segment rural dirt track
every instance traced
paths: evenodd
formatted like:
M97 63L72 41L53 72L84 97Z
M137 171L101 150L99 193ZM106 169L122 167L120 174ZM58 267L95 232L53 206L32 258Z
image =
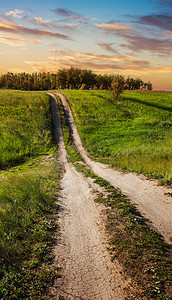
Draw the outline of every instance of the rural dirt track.
M59 114L55 98L51 95L52 112L55 126L55 135L59 145L59 163L63 171L64 175L61 181L61 191L59 199L60 213L59 211L60 239L55 248L55 256L56 264L62 268L61 275L63 276L57 280L56 285L53 289L54 299L60 299L59 296L63 296L65 300L72 299L95 300L121 300L125 298L123 290L127 283L123 279L120 273L121 269L117 261L111 262L110 256L106 248L107 248L105 231L102 220L103 219L102 206L95 204L94 199L96 197L95 188L93 182L85 178L82 174L77 172L74 166L68 162L65 148L63 140Z
M69 122L71 129L72 134L76 149L80 154L84 161L90 168L94 173L103 178L109 182L115 187L120 189L137 207L140 212L145 218L149 219L150 225L158 232L163 236L166 242L171 243L170 238L172 235L172 199L169 195L172 191L171 189L163 186L157 186L157 182L154 180L146 180L144 176L140 175L139 176L133 173L123 173L114 169L113 169L108 166L91 160L88 154L83 147L75 122L68 103L66 99L63 95L58 93L57 95L60 97L66 112Z

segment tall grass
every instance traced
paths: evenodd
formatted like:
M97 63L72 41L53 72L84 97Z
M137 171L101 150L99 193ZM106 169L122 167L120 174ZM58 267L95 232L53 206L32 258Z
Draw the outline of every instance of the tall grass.
M106 91L64 91L64 93L69 100L81 137L85 147L94 157L100 161L109 163L116 167L131 171L140 172L152 177L159 178L165 178L166 182L172 182L172 121L172 93L166 92L125 92L119 101L114 100L112 94Z
M51 128L50 108L49 97L46 93L40 92L7 91L3 89L0 93L0 166L1 169L23 162L31 156L35 156L42 153L43 154L50 150L52 141Z
M5 258L7 261L12 262L16 259L18 260L23 259L23 254L27 255L27 248L25 242L30 234L27 230L33 223L37 217L40 218L52 203L52 199L47 196L47 192L43 186L43 182L48 178L37 167L37 170L29 170L24 173L15 173L5 178L0 178L0 234L1 238L0 243L0 249L1 257Z
M55 203L58 194L57 165L54 153L55 147L50 108L49 97L43 92L0 91L0 109L1 121L0 128L1 132L0 151L0 161L1 165L0 178L0 299L41 299L46 290L47 286L51 283L57 275L57 271L53 267L49 265L50 253L53 244L55 224L52 218L52 212L57 212L57 207Z
M22 171L22 165L19 170L13 169L0 175L0 299L42 299L42 294L45 293L47 287L54 279L57 275L57 271L49 264L49 256L53 243L55 226L52 217L52 211L56 212L55 202L57 198L58 190L56 159L52 155L49 161L45 155L41 160L37 157L36 161L30 161L30 166L27 162Z

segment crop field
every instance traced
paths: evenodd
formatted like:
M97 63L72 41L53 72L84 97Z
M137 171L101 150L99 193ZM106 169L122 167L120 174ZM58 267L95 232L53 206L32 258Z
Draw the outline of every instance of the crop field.
M4 91L0 90L0 115L1 117L0 130L1 137L0 142L0 243L0 299L38 299L45 292L46 288L54 279L57 275L57 270L47 264L49 257L53 241L53 234L55 227L51 216L53 211L57 211L55 204L58 192L57 171L57 166L55 154L56 147L54 141L49 99L46 93L40 92Z
M172 93L168 92L145 92L125 91L118 101L114 100L112 93L105 91L83 91L65 90L63 92L69 101L84 145L88 152L96 159L102 162L108 163L115 167L120 168L124 170L142 173L149 177L160 178L160 184L167 184L172 182Z

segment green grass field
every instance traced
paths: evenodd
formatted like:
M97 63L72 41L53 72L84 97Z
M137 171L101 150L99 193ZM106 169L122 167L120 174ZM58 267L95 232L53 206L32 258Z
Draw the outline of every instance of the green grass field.
M49 96L45 93L41 92L33 92L13 91L1 90L0 93L0 159L0 170L23 162L30 157L46 153L50 150L52 144L51 125Z
M172 93L168 92L143 92L127 91L123 93L119 101L114 101L111 93L106 91L81 91L67 90L63 92L68 99L74 115L84 146L93 157L98 160L110 164L115 167L121 168L124 170L138 172L154 178L161 178L161 183L172 183Z
M46 290L47 286L51 283L57 275L57 271L49 263L49 255L52 248L55 225L52 216L52 212L57 213L57 208L55 205L58 193L56 150L50 110L49 96L42 92L0 91L0 114L1 118L0 129L1 138L0 143L0 161L1 165L0 176L0 299L41 299Z
M52 217L52 212L56 213L58 208L54 206L58 194L57 165L55 154L56 149L50 110L49 97L43 92L29 92L0 90L0 97L0 237L0 299L41 299L47 288L58 274L58 270L52 268L50 264L50 254L53 241L54 223ZM85 147L95 158L121 168L138 172L142 172L148 175L165 179L168 183L172 178L171 141L171 111L172 93L138 92L125 92L120 101L114 103L110 93L104 91L64 91L69 100ZM162 274L163 280L159 280L159 274L152 273L155 279L156 297L160 289L164 292L165 282L169 280ZM69 139L69 132L64 130L65 140L69 142L68 149L72 161L80 160L72 147L72 143ZM124 241L122 237L118 247L125 250L125 244L119 245ZM154 299L172 299L159 297ZM150 257L150 262L155 258ZM151 268L149 272L155 272ZM131 229L126 226L126 230Z

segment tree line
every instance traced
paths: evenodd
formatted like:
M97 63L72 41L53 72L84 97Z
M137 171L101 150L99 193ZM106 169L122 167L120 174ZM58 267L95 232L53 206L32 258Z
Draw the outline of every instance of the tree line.
M111 85L116 75L111 75L103 74L105 75L97 74L90 70L71 67L72 68L63 68L58 70L57 73L35 73L30 74L25 72L16 74L9 72L0 76L0 88L12 89L21 90L38 90L71 89L101 89L106 90L111 88ZM152 85L150 82L144 83L141 79L128 77L125 81L124 88L126 90L152 90Z

